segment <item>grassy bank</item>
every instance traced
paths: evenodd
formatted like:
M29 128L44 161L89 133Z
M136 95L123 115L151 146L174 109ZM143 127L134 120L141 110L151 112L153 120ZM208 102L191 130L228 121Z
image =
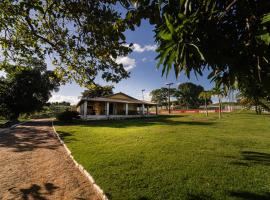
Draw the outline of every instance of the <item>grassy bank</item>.
M81 122L70 124L57 123L56 129L74 155L76 160L85 167L105 191L109 199L134 199L138 200L157 199L256 199L266 199L270 198L270 119L268 115L256 116L255 114L239 113L237 114L226 114L223 119L218 120L216 115L211 115L207 118L202 115L183 115L170 117L166 116L152 119L123 120L119 121Z

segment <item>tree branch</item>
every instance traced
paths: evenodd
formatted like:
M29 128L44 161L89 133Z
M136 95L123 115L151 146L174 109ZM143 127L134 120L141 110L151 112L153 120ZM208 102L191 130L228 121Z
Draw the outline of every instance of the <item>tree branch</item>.
M30 17L28 16L26 16L25 19L27 23L30 28L32 33L33 33L33 35L40 39L49 44L53 47L56 47L56 44L55 44L46 38L38 34L37 32L31 23Z

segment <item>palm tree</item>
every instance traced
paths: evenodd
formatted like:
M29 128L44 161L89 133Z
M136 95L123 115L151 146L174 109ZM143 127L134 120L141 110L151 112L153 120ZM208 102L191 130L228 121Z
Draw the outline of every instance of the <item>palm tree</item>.
M225 96L225 90L221 89L221 88L216 86L216 87L213 88L211 92L212 92L212 95L214 95L218 97L219 105L219 119L221 119L222 111L222 105L221 98Z
M208 104L207 100L211 98L212 94L212 92L210 91L203 91L199 94L199 98L204 99L205 104L205 108L206 116L208 116Z

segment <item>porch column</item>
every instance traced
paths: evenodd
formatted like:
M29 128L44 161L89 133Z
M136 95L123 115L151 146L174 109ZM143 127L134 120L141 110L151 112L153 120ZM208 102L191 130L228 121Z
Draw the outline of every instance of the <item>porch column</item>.
M109 116L109 102L106 102L106 115Z
M84 101L84 107L83 108L84 112L83 113L85 119L87 115L87 101Z
M156 115L158 115L158 105L156 105Z
M144 115L144 104L142 104L142 115Z
M147 115L149 115L149 105L147 105Z
M125 108L125 115L128 115L128 103L126 103Z

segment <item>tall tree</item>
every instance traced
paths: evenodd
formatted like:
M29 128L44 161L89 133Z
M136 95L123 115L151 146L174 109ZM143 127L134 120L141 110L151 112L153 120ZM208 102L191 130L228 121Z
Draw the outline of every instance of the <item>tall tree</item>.
M88 90L85 90L82 94L83 97L87 97L91 98L98 97L102 97L107 96L113 94L113 92L114 86L106 85L108 86L102 86L98 84L90 84L92 85L88 85Z
M180 106L182 106L187 108L197 108L202 104L202 100L199 98L199 94L205 89L202 86L194 84L190 82L186 82L188 83L183 83L178 86L178 92L176 97L177 97Z
M16 120L19 116L19 115L24 113L28 114L32 112L41 110L51 96L51 91L57 91L59 84L58 80L51 71L42 71L42 72L38 69L30 69L24 69L15 73L8 74L6 78L1 77L0 84L0 106L2 115L11 120Z
M265 90L270 91L270 13L270 1L264 0L234 0L230 1L218 0L183 0L177 1L161 0L107 0L97 1L93 0L85 1L63 0L56 1L50 0L34 0L30 1L16 0L3 0L0 5L0 21L1 69L7 70L13 63L17 64L33 56L39 59L43 59L47 56L51 57L56 68L55 72L63 79L70 79L71 77L81 84L85 84L89 79L92 83L98 73L107 81L118 81L129 76L122 65L116 63L116 57L125 56L130 50L125 42L125 37L123 33L126 29L134 30L135 26L139 26L142 19L147 18L155 27L159 65L163 66L162 74L167 74L173 68L177 77L183 70L188 77L192 71L201 75L204 68L208 68L210 72L209 77L219 85L231 86L237 81L240 88L247 88L246 80L251 80L255 83L260 83ZM121 5L127 9L125 17L119 10L117 5Z
M112 81L117 82L123 78L127 78L129 74L124 68L123 65L116 62L117 56L125 56L130 50L125 42L125 37L123 33L126 29L126 25L121 19L121 14L115 7L117 1L105 0L100 1L92 0L87 1L61 0L53 1L55 0L3 0L0 4L0 70L4 69L7 71L14 65L20 65L22 61L26 62L34 57L40 60L47 58L51 58L51 64L55 66L55 73L63 80L74 78L79 84L84 84L89 81L93 82L98 73L105 81ZM126 3L124 0L120 2Z

